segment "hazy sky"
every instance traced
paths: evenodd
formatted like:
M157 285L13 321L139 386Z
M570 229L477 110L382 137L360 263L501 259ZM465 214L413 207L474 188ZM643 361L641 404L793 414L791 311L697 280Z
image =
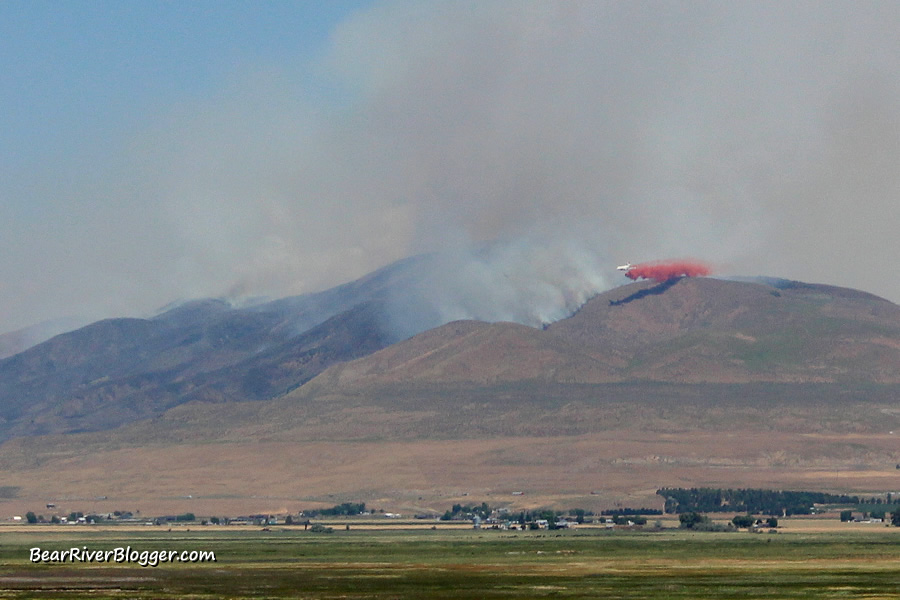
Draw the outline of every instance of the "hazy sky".
M285 295L323 289L413 253L440 250L449 257L434 289L457 304L447 315L504 318L505 312L478 312L487 303L553 302L626 282L613 268L622 262L688 256L712 261L722 273L778 276L857 287L900 302L900 239L900 3L892 2L281 2L46 2L7 0L0 7L0 332L63 315L142 316L173 300L201 296ZM487 240L500 240L488 254L474 252Z

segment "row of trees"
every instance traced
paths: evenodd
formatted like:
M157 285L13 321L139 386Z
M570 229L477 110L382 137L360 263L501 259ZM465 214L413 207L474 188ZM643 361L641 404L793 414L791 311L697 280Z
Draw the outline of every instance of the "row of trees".
M439 518L444 521L470 519L476 516L484 520L491 516L495 509L490 506L485 502L480 505L467 505L455 504Z
M765 527L774 528L778 527L778 519L775 517L770 517L764 520L755 517L751 515L739 515L734 517L730 523L725 525L713 523L711 519L707 516L697 512L687 512L679 515L680 527L688 529L706 531L732 531L742 528Z
M670 513L745 512L749 514L763 514L776 516L798 514L809 514L813 504L858 504L860 500L859 496L837 495L819 492L797 491L784 491L760 489L682 488L662 488L656 492L665 498L665 512Z
M579 508L574 508L567 511L559 511L544 509L521 511L517 514L511 513L505 513L509 519L523 525L537 521L544 520L551 524L562 518L574 519L576 523L580 524L585 522L586 517L593 517L594 512ZM467 505L455 504L440 517L442 521L471 519L477 517L486 520L499 510L482 501L481 505Z
M307 516L312 517L319 515L324 516L353 516L362 514L366 512L366 506L364 502L356 503L346 502L330 508L323 509L316 511L303 511Z
M49 520L44 517L44 515L37 515L32 511L28 511L25 516L27 522L31 524L42 523L48 523L57 524L62 522L61 518L54 515ZM71 512L66 519L70 522L74 522L83 517L84 517L86 521L96 523L106 519L107 518L98 515L90 514L85 517L84 512Z
M601 510L601 515L606 516L612 516L619 515L623 516L632 515L662 515L663 511L657 509L643 508L635 508L625 508Z

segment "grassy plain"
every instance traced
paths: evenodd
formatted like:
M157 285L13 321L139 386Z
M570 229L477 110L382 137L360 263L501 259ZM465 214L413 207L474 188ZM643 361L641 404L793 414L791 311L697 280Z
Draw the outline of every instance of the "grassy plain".
M298 528L273 527L271 532L247 528L102 529L37 527L10 529L0 532L0 598L371 598L376 599L441 598L900 598L900 529L882 527L833 533L811 533L788 526L783 534L695 533L678 530L643 532L585 529L561 532L517 532L458 530L337 530L331 534L313 534ZM153 568L134 565L68 564L31 564L29 548L64 549L75 546L101 551L125 545L140 550L214 550L217 563L163 565Z

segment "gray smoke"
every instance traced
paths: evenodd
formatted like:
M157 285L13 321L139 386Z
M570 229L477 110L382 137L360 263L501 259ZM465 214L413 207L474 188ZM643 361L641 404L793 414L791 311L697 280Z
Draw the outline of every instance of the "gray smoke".
M79 230L58 230L48 248L55 273L30 281L38 296L57 285L57 297L115 315L150 309L179 296L301 294L347 281L399 258L425 252L439 252L440 263L421 290L441 320L476 318L538 324L564 316L590 295L623 281L613 268L621 262L691 256L714 262L721 272L781 276L859 287L900 301L900 282L882 276L884 266L900 261L896 232L900 208L900 37L895 31L900 5L893 3L518 2L385 2L356 14L335 30L330 48L316 62L299 65L245 65L218 94L164 108L117 150L117 159L86 153L105 164L64 180ZM26 296L5 291L12 305L26 306Z
M391 299L390 322L397 337L405 337L431 327L459 319L476 319L490 321L511 321L538 327L569 315L593 295L610 285L599 273L604 270L595 257L575 244L567 246L563 243L548 244L523 238L510 241L497 241L477 247L466 245L448 248L427 258L428 271L412 287L399 289Z

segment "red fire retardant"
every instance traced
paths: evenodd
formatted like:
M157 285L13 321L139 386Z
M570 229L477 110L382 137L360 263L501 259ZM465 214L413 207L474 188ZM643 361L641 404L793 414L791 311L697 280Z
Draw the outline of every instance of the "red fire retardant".
M712 271L710 266L700 261L692 260L673 260L642 263L632 267L624 274L632 280L647 279L662 282L684 276L690 277L711 275Z

